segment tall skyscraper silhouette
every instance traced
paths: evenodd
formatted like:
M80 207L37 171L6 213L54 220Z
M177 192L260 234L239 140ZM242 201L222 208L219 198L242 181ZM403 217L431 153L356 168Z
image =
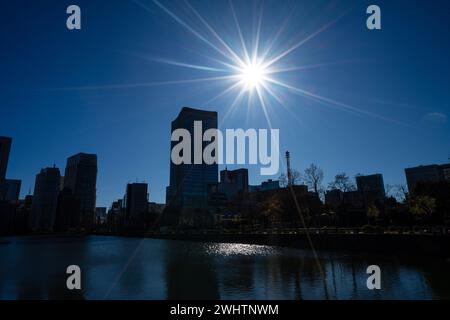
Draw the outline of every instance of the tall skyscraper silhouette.
M94 217L96 202L97 161L97 155L95 154L79 153L68 158L64 178L64 187L72 192L72 194L79 202L79 210L81 226L88 229L91 228L94 222Z
M217 112L214 112L183 107L177 118L173 121L171 126L172 132L177 129L184 129L188 130L191 136L191 164L182 164L176 165L171 160L170 169L170 183L166 193L166 204L170 206L176 206L184 209L201 208L205 208L207 204L208 185L218 183L218 164L207 164L203 162L200 164L194 164L194 121L202 121L202 134L209 129L217 129ZM171 142L171 150L175 145L179 142ZM207 144L208 143L203 143L203 147Z
M58 200L58 196L60 188L60 172L58 168L52 167L54 168L43 168L37 176L36 176L34 192L32 203L31 227L33 230L48 231L52 231L53 229L56 217Z
M9 156L12 140L12 138L8 137L0 136L0 184L3 183L6 177L6 173L8 164Z

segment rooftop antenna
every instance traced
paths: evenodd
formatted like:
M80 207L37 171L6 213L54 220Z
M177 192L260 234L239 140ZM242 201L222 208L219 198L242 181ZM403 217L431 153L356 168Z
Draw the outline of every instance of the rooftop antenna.
M288 151L286 151L286 156L287 172L288 186L291 186L292 184L292 173L290 161L290 152Z

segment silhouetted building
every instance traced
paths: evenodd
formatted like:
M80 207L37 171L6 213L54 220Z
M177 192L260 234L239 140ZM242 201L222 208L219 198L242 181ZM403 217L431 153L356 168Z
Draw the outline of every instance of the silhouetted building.
M71 190L73 196L79 200L79 211L81 226L88 229L91 228L94 222L94 216L96 201L97 160L97 156L93 154L80 153L68 158L64 178L64 188Z
M16 204L14 203L9 202L5 201L0 201L0 235L8 235L13 234L14 230L14 222L16 211Z
M212 184L217 184L218 180L218 164L207 164L203 162L200 164L194 164L194 121L201 121L202 125L202 129L201 136L207 129L217 129L217 112L212 112L184 107L172 124L171 128L172 132L178 129L186 129L191 134L191 164L182 164L176 165L171 160L170 169L170 184L167 189L166 196L166 204L169 206L175 206L184 209L206 208L207 204L208 190L208 186ZM171 141L171 149L178 143ZM202 150L209 143L203 142Z
M220 172L220 182L217 191L225 194L226 198L229 200L236 198L238 195L248 191L249 186L248 179L248 169L242 168L243 169L231 170L225 169Z
M269 179L267 181L263 181L260 185L257 185L249 186L249 191L252 192L264 191L275 190L280 189L280 184L279 180L275 180Z
M7 137L0 136L0 201L4 200L5 199L7 190L6 191L7 186L5 184L6 175L10 151L12 140L11 138Z
M58 197L60 186L60 172L58 168L52 167L54 168L48 168L42 169L36 177L34 192L32 205L31 228L35 230L49 231L53 230L54 225L57 212Z
M444 180L450 181L450 164L446 164L440 165L432 164L434 165L428 165L409 168L405 168L405 173L409 192L413 192L415 187L417 183L422 182L435 182L446 181Z
M357 190L361 193L362 197L363 197L364 205L368 206L368 205L376 203L383 203L385 199L385 190L384 185L383 178L382 174L373 174L371 175L361 175L356 177Z
M343 192L339 189L333 189L331 190L327 190L325 196L325 204L328 205L336 207L340 206L342 204L344 197L344 192Z
M15 215L14 222L14 230L15 234L23 234L29 232L30 228L29 229L29 224L31 215L32 205L33 196L31 195L27 195L24 200L19 200Z
M125 210L127 219L136 219L148 212L148 187L147 183L132 183L127 185L125 200Z
M261 184L261 191L271 190L275 190L280 188L280 185L278 180L276 180L268 179L267 181L263 181Z
M80 217L80 200L73 195L72 191L68 188L64 188L59 192L58 199L58 204L57 217L55 221L55 225L54 230L60 232L73 231L77 231L80 227L81 222Z
M12 139L13 138L0 136L0 184L5 180L6 176L7 168L8 164L9 156L12 140Z
M21 186L21 180L13 179L5 179L3 183L2 192L0 196L0 200L11 202L17 202L19 199L20 192Z
M119 200L113 202L111 206L108 211L107 218L107 220L108 230L114 232L121 231L122 228L124 223L123 203L123 199L119 199Z
M105 207L96 207L95 212L95 217L96 225L102 225L106 223L107 215L107 208Z
M153 202L149 202L148 205L148 212L157 214L161 214L163 211L165 207L165 204L162 204Z

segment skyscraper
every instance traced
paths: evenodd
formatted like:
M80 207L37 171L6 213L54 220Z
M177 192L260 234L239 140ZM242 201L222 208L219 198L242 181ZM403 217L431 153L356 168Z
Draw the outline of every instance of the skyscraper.
M81 225L86 228L92 227L94 220L94 215L96 204L96 191L97 169L97 156L94 154L79 153L68 158L64 178L64 187L71 191L73 196L79 201L79 209Z
M43 168L36 177L32 206L31 227L33 230L52 231L53 229L56 217L58 200L58 196L60 188L60 172L58 168L52 167L54 168Z
M405 169L405 173L409 192L413 193L415 187L417 183L422 182L437 182L446 180L450 182L450 164L437 165L436 163L431 165L427 165L414 167Z
M8 164L9 156L12 140L12 138L8 137L0 136L0 183L1 185L4 181L6 177L6 173Z
M131 184L127 184L125 199L125 210L127 219L135 218L139 218L140 215L147 213L148 209L148 187L147 183L133 183Z
M218 164L207 164L203 162L200 164L194 164L194 121L201 121L202 125L202 134L209 129L217 129L217 112L214 112L183 107L177 118L173 121L171 126L172 132L177 129L186 129L192 137L191 142L191 164L182 164L176 165L171 160L170 169L170 184L167 189L166 198L166 204L170 206L176 206L183 209L206 208L208 191L208 185L218 183ZM178 143L172 141L171 149ZM203 143L204 148L208 143Z
M3 194L0 193L0 200L2 200L12 202L18 201L20 193L21 185L21 180L13 179L5 179L3 185Z
M378 202L382 203L385 199L385 193L384 182L382 174L374 174L370 175L361 175L356 177L356 181L358 192L362 195L365 205L369 205Z

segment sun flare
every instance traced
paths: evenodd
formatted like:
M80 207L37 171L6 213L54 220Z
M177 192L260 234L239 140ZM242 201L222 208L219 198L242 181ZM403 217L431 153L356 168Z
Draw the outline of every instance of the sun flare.
M263 84L267 71L262 65L254 62L249 63L239 70L239 78L244 89L250 91L257 89Z

